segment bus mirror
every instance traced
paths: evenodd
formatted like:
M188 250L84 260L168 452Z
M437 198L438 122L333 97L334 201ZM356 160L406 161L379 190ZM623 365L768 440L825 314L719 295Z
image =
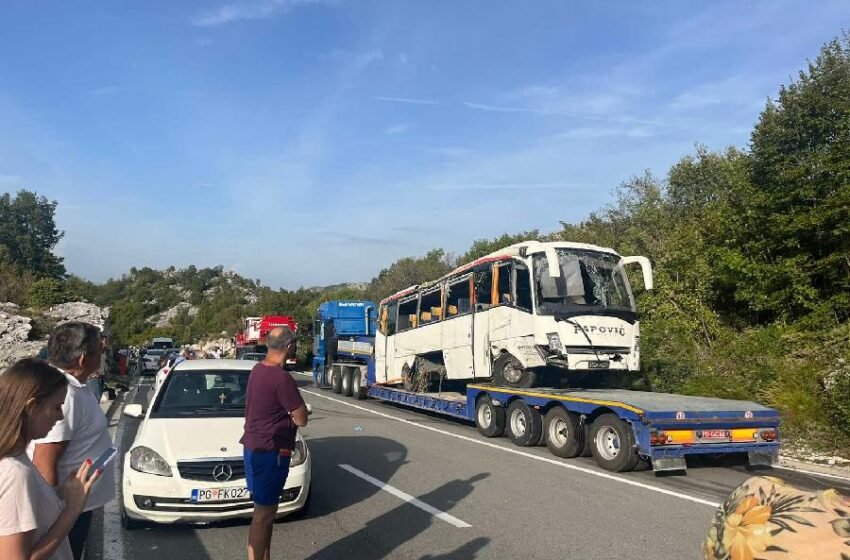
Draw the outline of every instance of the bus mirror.
M644 287L647 290L652 290L654 287L654 282L651 264L648 258L643 256L631 256L622 258L622 264L625 266L632 264L639 264L641 268L643 277Z

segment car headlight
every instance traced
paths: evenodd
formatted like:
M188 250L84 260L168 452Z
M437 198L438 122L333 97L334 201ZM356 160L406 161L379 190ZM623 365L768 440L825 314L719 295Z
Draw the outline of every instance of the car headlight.
M559 333L547 333L547 337L549 345L550 350L557 351L562 351L563 347L559 337Z
M291 453L290 466L291 467L299 466L305 462L307 457L307 450L306 446L303 441L298 440L300 441L296 441L295 447Z
M132 469L143 473L152 474L160 476L173 477L171 468L161 456L153 450L144 446L140 446L131 450L130 455L130 465Z

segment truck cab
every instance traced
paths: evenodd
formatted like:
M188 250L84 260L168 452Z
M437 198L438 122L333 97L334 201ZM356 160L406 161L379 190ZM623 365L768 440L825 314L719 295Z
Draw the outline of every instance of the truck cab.
M364 362L372 355L376 325L375 319L377 307L374 302L364 300L358 301L331 301L323 303L319 306L313 325L313 349L312 372L317 384L325 384L329 378L327 372L333 364L342 362L354 364Z

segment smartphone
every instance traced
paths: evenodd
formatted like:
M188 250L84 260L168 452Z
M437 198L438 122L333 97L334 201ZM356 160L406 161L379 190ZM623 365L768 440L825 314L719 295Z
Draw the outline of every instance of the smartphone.
M110 447L105 450L92 464L89 469L89 478L98 470L102 470L117 456L118 448Z

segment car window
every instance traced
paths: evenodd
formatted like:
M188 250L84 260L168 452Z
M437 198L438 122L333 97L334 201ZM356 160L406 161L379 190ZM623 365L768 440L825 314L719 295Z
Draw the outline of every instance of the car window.
M246 391L250 370L181 370L177 368L167 378L151 413L151 417L177 417L197 415L224 416L240 416L244 414Z

